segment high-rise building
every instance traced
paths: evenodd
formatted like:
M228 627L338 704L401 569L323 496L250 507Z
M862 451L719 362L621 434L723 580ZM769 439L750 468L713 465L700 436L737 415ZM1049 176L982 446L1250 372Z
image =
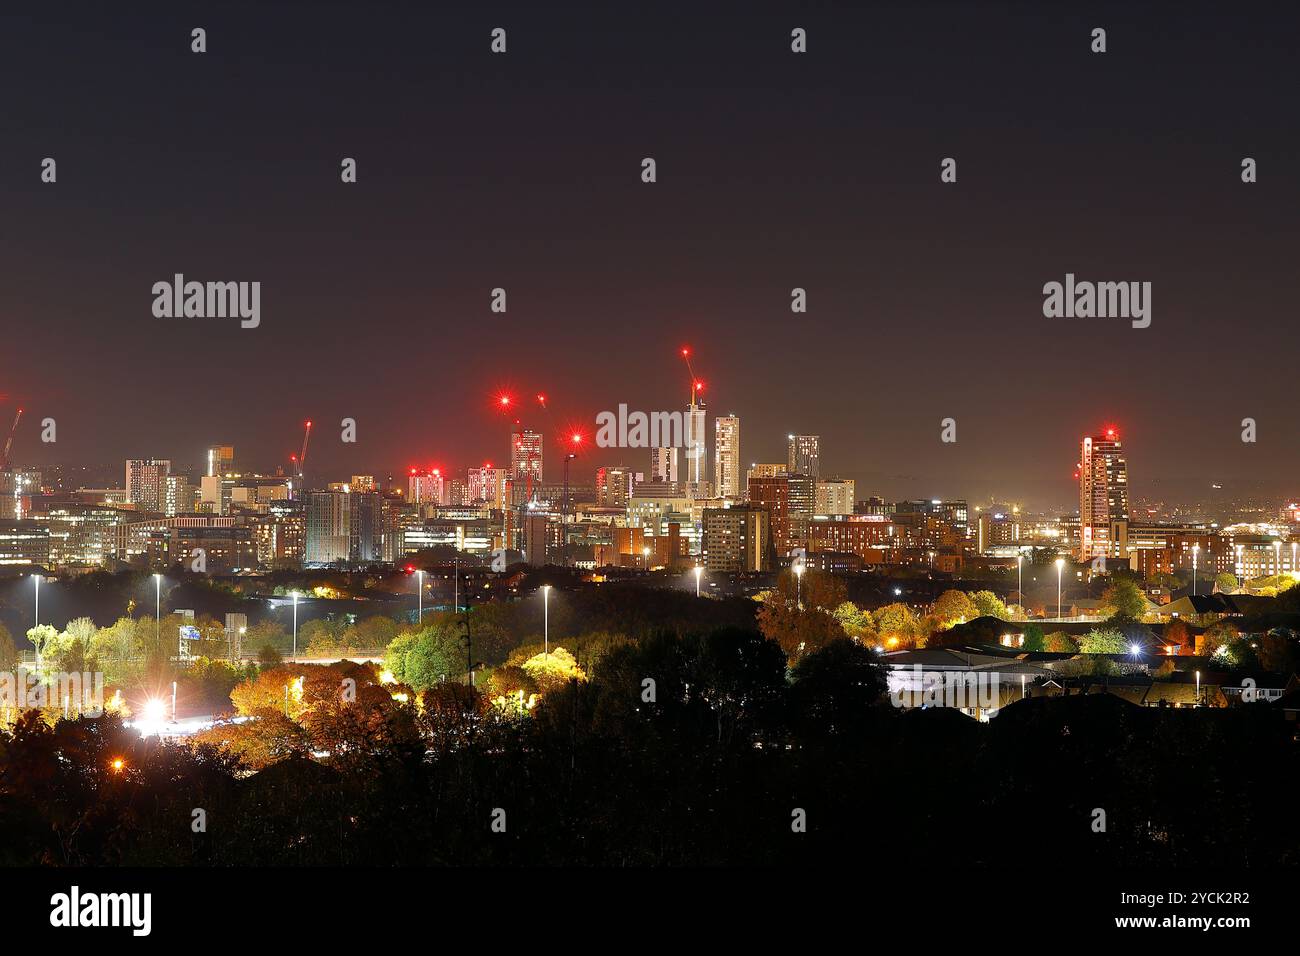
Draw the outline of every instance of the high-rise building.
M632 471L627 465L600 467L596 473L596 506L608 508L627 508L632 491L633 486L643 475Z
M1101 435L1082 438L1079 472L1080 514L1080 559L1086 561L1101 556L1118 556L1114 551L1122 529L1115 524L1129 522L1129 507L1126 462L1117 430L1109 427Z
M703 508L703 565L709 571L727 573L763 571L771 569L771 515L766 507L755 505L741 505L725 508Z
M740 420L734 414L715 418L715 495L719 497L738 498L741 490L740 477Z
M748 498L751 505L764 507L770 515L770 532L772 545L779 554L784 555L788 554L791 547L790 494L789 476L780 475L768 477L755 477L750 479L748 485Z
M327 565L338 561L365 563L380 561L383 556L384 524L381 496L372 492L313 491L306 494L305 563L309 565Z
M827 516L853 514L855 507L855 482L851 479L828 478L816 481L816 491L815 514Z
M706 412L705 402L693 391L693 398L686 411L685 458L686 469L685 482L688 493L691 498L706 497L704 485L708 482L707 455Z
M786 463L752 463L746 473L745 486L747 490L750 482L757 478L769 478L782 476L788 473Z
M170 516L194 512L197 502L198 490L185 475L166 475L163 479L163 497L161 511L166 515Z
M407 502L416 505L447 505L447 488L440 469L421 470L412 468L408 477L408 489Z
M472 468L468 470L466 496L467 504L485 504L494 509L500 510L507 507L507 482L508 474L505 468L493 468L490 463L480 468Z
M137 459L126 461L125 474L125 485L128 503L141 510L160 512L164 510L165 500L165 478L170 472L170 461L157 459Z
M516 485L522 488L525 497L536 497L543 482L544 468L544 446L542 433L517 426L511 436L510 476L515 479Z
M807 548L808 529L815 512L816 489L817 481L812 475L796 474L785 475L788 489L788 515L789 519L788 532L789 536L788 549Z
M212 477L220 477L234 470L234 447L229 445L221 445L208 448L206 455L206 475Z
M788 450L787 471L792 474L804 474L816 479L820 476L819 459L819 436L813 435L798 435L790 434L788 438Z
M678 447L657 447L651 449L650 480L656 482L679 482L678 463Z
M49 528L40 522L29 520L0 520L0 565L29 566L47 567L50 562L51 541Z

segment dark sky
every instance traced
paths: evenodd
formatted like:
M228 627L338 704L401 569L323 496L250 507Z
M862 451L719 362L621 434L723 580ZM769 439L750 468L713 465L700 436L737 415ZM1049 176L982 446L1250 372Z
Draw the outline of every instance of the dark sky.
M624 403L646 411L680 407L688 381L676 349L692 344L713 412L740 414L744 460L782 460L787 431L821 434L823 471L858 478L860 494L969 496L1068 505L1079 436L1114 422L1127 440L1134 494L1196 495L1215 481L1294 494L1300 447L1296 440L1297 160L1295 21L1282 6L1035 4L655 4L175 3L48 5L31 14L0 14L0 316L0 420L21 400L28 410L15 455L23 463L110 461L153 454L198 464L207 443L232 442L245 463L271 469L298 446L303 418L315 419L311 469L318 477L391 471L419 462L459 468L506 456L505 425L491 404L499 387L550 394L557 426ZM262 327L250 331L224 319L154 319L150 286L178 271L193 279L261 281ZM1138 331L1121 319L1044 319L1041 286L1071 271L1083 279L1152 281L1153 325ZM39 446L36 423L56 418L58 445ZM790 314L791 287L808 288L810 313ZM508 29L509 53L488 53L491 27ZM586 470L607 459L643 464L641 451L587 457ZM341 157L358 159L359 184L339 183ZM338 441L341 417L358 419L358 445ZM809 54L788 51L793 26L809 30ZM191 27L207 28L209 53L189 53ZM958 184L938 182L942 157L958 159ZM1240 183L1241 157L1258 160L1260 183ZM1088 52L1092 27L1107 28L1109 53ZM657 158L659 183L640 183L641 157ZM939 420L957 418L958 443L940 444ZM508 314L488 312L494 286L508 289ZM58 184L38 181L43 156L57 158ZM1259 420L1258 444L1240 442L1240 419Z

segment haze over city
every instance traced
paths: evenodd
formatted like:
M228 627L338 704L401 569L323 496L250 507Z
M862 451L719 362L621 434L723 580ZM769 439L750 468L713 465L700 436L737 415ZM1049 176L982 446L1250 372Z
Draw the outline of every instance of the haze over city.
M372 949L443 941L523 947L685 940L727 950L809 944L809 924L854 941L893 932L1048 952L1070 939L1178 928L1241 945L1240 930L1293 927L1300 817L1288 795L1300 787L1300 464L1295 376L1300 129L1293 120L1299 7L1251 3L810 2L413 4L407 0L146 0L126 6L70 1L0 13L0 851L0 895L12 932L82 930L82 941L248 946L247 914L269 909L293 944Z

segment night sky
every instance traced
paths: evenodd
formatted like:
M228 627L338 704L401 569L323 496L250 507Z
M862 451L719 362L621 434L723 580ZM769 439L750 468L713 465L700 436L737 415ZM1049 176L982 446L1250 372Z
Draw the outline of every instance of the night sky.
M691 344L713 414L740 414L744 461L784 461L787 431L822 435L822 472L857 478L859 497L940 495L1069 506L1079 437L1113 422L1126 440L1134 495L1197 497L1214 482L1296 494L1297 217L1296 20L1279 5L1162 4L1145 12L1099 4L866 4L186 3L46 4L32 14L0 14L0 316L0 416L6 428L16 400L28 409L14 454L19 463L110 462L151 454L198 466L207 444L234 443L242 463L270 470L299 445L303 418L316 420L309 471L319 480L430 463L458 469L507 457L506 423L492 406L498 389L551 395L555 424L590 422L601 409L678 409L689 383L677 349ZM244 331L234 319L154 319L150 287L179 271L192 279L262 282L262 327ZM1041 286L1070 272L1082 279L1153 282L1153 325L1140 331L1121 319L1044 319ZM648 463L641 450L586 456L586 463ZM360 442L340 444L338 419L356 417ZM488 52L492 27L508 29L508 54ZM793 286L808 289L809 314L790 314ZM58 445L40 445L37 424L56 418ZM790 29L808 29L809 53L790 53ZM507 288L509 313L489 312L490 289ZM339 182L342 157L358 159L359 183ZM958 443L939 443L942 417L958 419ZM957 158L958 183L940 184L939 161ZM1092 27L1108 29L1108 53L1089 52ZM1258 419L1258 444L1240 442L1241 418ZM192 27L208 29L208 53L190 53ZM1259 183L1240 182L1242 157L1259 161ZM40 160L57 159L58 184L40 183ZM639 181L644 156L658 160L658 184Z

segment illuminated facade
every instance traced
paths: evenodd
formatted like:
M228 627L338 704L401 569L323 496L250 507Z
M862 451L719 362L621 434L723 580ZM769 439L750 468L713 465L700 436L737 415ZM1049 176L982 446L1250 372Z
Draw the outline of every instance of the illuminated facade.
M1107 556L1119 557L1118 546L1119 529L1114 524L1130 521L1126 463L1116 429L1107 428L1103 435L1083 438L1079 470L1080 524L1079 558L1084 561Z

